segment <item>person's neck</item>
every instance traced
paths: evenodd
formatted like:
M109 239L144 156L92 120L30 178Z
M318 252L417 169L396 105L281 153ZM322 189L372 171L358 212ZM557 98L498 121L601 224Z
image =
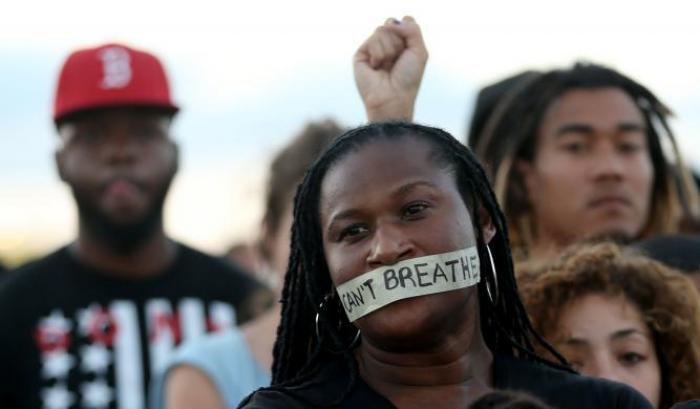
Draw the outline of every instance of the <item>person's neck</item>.
M138 279L155 276L164 271L176 256L176 244L167 238L161 225L140 245L129 252L119 251L90 233L88 229L80 227L77 239L70 245L69 249L78 260L96 269L118 278Z
M355 352L359 364L361 377L372 387L399 408L416 408L420 407L443 408L466 407L470 403L489 391L492 384L492 369L493 355L486 345L480 332L474 333L469 331L466 338L460 334L446 338L441 344L428 350L411 353L396 353L379 349L364 340Z
M539 242L533 243L528 252L527 259L532 262L539 263L545 263L556 258L560 255L562 249L564 249L567 245L558 245L553 242Z
M567 235L559 235L541 229L533 238L533 240L528 251L528 260L539 263L546 263L551 260L556 259L560 255L562 250L575 242L577 238L575 236Z

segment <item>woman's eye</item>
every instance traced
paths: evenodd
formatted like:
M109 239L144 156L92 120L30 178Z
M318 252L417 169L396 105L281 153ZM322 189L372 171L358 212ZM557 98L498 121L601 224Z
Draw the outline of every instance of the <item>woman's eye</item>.
M624 153L633 153L641 150L642 148L641 144L633 143L623 143L618 146L619 150Z
M403 209L403 216L408 218L419 215L419 214L425 210L428 206L426 203L414 203L410 204Z
M338 241L347 240L353 240L357 239L367 232L368 230L366 226L359 224L355 224L357 225L352 225L345 228L341 231L338 237Z
M618 358L622 364L626 366L632 366L637 364L645 360L646 359L643 355L633 352L630 352L622 354Z
M572 143L567 143L563 145L563 149L568 152L573 153L575 154L584 152L586 148L585 144L581 142L570 142Z

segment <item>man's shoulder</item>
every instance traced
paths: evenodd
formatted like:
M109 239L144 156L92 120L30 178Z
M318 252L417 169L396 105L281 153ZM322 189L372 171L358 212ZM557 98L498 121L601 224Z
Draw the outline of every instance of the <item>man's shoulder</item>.
M38 283L46 283L47 279L53 278L59 280L61 272L65 272L70 262L67 247L62 247L45 256L31 261L5 273L7 276L0 286L0 294L19 291L25 287L29 288Z
M199 250L182 243L177 243L181 254L178 267L181 268L190 269L207 274L214 274L221 277L241 277L250 278L248 274L240 267L224 259L207 254Z
M649 402L636 391L626 385L601 379L584 376L536 362L513 358L501 358L497 359L497 372L500 378L498 388L524 391L540 398L552 406L559 408L585 408L589 407L610 408L651 408Z
M243 323L256 316L271 306L273 299L272 292L249 273L225 260L216 258L180 243L180 256L175 267L177 280L187 285L190 290L206 294L211 297L229 300L235 305L239 324Z
M226 260L209 255L186 245L179 243L179 246L181 254L175 269L182 270L186 276L196 280L198 283L205 284L211 287L226 286L235 286L235 290L245 294L266 288L248 272L233 263Z

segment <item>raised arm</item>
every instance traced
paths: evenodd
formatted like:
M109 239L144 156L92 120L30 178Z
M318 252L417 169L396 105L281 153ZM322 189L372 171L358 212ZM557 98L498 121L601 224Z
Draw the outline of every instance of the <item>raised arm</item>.
M355 54L353 63L355 82L363 102L369 123L387 120L404 120L409 121L413 120L414 106L428 57L428 52L424 43L420 28L413 18L407 16L400 21L390 18L372 34L362 45Z

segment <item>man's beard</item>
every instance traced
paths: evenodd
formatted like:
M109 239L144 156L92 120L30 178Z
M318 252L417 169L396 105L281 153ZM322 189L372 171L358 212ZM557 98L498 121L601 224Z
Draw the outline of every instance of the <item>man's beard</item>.
M128 223L116 222L98 208L95 202L73 185L72 190L77 205L81 227L86 229L90 235L113 251L120 254L131 254L156 233L162 226L163 207L172 178L171 177L163 183L146 212L140 219Z

